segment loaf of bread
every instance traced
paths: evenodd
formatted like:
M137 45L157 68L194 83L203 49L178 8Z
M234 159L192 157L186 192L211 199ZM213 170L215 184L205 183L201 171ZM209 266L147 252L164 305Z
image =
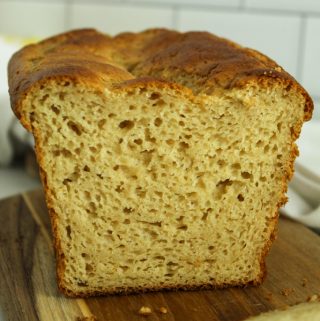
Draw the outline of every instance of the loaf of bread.
M275 236L279 208L286 200L287 183L292 175L297 149L294 142L299 135L303 122L311 117L313 104L305 90L277 64L262 54L205 32L182 33L160 29L149 30L139 33L125 33L111 37L90 29L69 32L26 47L13 56L9 65L9 84L13 111L35 138L35 147L47 203L51 218L57 259L58 286L68 296L79 296L170 289L218 288L236 285L255 285L261 283L265 274L265 257Z
M258 316L247 319L247 321L320 321L320 302L310 302L308 303L301 303L283 310L276 310L261 314Z

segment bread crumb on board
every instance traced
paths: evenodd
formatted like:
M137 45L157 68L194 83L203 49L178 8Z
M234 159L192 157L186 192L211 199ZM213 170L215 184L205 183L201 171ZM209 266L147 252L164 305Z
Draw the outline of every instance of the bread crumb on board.
M167 308L162 306L162 307L159 308L159 312L163 314L167 314L168 312Z
M152 314L152 310L151 308L146 306L142 306L139 310L138 312L140 315L144 315L146 316Z
M302 281L302 286L305 287L307 286L309 280L307 278L303 278Z
M88 316L78 317L77 316L76 321L97 321L99 320L95 317L97 316L91 315L93 316Z
M307 298L308 303L309 302L313 302L320 301L320 296L315 294Z
M281 294L286 297L287 297L295 292L295 289L293 288L284 288L281 290Z
M273 300L273 296L272 292L268 292L268 294L267 292L265 296L264 296L267 301L271 302Z

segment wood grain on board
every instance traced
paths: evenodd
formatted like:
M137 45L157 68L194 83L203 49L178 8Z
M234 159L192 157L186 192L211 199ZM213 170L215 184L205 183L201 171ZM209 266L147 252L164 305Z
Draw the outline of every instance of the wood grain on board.
M82 299L68 299L58 292L56 281L54 256L51 240L50 224L42 192L34 191L0 201L0 316L6 321L27 321L86 320L81 318L95 316L98 321L128 321L149 320L184 321L188 320L239 321L261 312L305 301L314 294L320 294L320 237L301 225L285 219L280 220L278 237L267 260L268 275L264 284L258 287L195 291L161 292L135 295L111 296ZM152 313L148 316L139 315L138 311L142 305L152 308ZM160 306L168 309L166 314L160 313Z

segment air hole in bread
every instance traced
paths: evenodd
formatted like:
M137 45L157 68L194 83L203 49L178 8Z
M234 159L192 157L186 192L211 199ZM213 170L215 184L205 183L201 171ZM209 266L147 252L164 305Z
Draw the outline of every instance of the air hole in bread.
M187 149L189 148L189 144L185 142L180 142L179 145L182 150Z
M146 194L146 191L141 188L143 187L137 187L135 190L136 195L140 198L145 198Z
M145 140L149 142L154 143L156 142L156 138L151 135L151 132L149 128L145 128L144 132L145 136Z
M106 119L102 119L98 121L98 125L99 129L103 129L105 124L106 124Z
M85 172L90 172L90 170L89 166L85 165L83 169Z
M134 139L134 143L138 145L141 145L143 142L143 140L139 138L138 139Z
M247 172L241 172L241 176L245 179L252 179L253 175L251 173Z
M123 210L124 213L128 214L133 212L134 211L133 208L129 207L124 207Z
M67 184L72 182L72 180L68 178L66 179L64 179L63 182L64 185L68 185Z
M118 185L117 186L115 189L116 192L121 193L124 189L123 183L122 183Z
M60 91L59 96L60 101L64 101L66 96L66 93L65 92L61 92Z
M232 163L232 168L238 170L242 169L241 168L241 167L240 163L234 163L233 165Z
M197 182L197 187L200 187L202 189L206 189L206 185L203 179L201 178L199 178Z
M128 130L134 127L134 122L130 120L123 120L125 121L121 121L119 124L119 128L124 129L128 129Z
M222 159L219 159L217 163L220 167L222 167L226 166L226 161Z
M154 259L158 260L165 261L165 257L161 255L156 255L158 256L154 256Z
M72 157L72 153L68 150L64 148L61 148L63 149L53 151L54 156L62 156L66 158L70 158Z
M66 228L66 233L68 238L71 239L71 229L70 225L67 225Z
M203 214L201 219L204 221L206 221L210 212L212 212L212 208L208 208Z
M94 269L92 265L88 263L86 263L85 269L87 273L93 271Z
M154 122L155 126L159 127L159 125L160 127L162 123L162 119L158 117L159 118L156 118Z
M169 145L172 145L176 142L172 139L168 139L167 141L166 139L166 143Z
M157 191L155 191L155 195L159 196L159 198L162 198L163 196L163 192ZM152 209L152 211L157 211L154 209Z
M119 266L122 271L125 272L129 269L129 266L123 266L121 265Z
M226 180L220 181L215 185L218 187L223 188L227 186L231 186L233 183L233 181L229 179L224 179Z
M77 136L80 136L82 134L82 130L80 125L75 123L76 122L71 121L67 121L69 122L67 124L70 129L75 133L76 133Z
M153 107L161 107L165 105L166 104L164 100L162 99L157 100L155 103L152 104Z
M155 100L160 98L161 97L160 93L157 93L155 92L151 94L150 97L151 100Z
M43 98L40 98L40 102L42 103L46 103L44 102L49 98L49 94L46 94L41 97Z
M143 162L145 166L148 166L150 163L152 159L152 155L154 151L153 149L151 150L145 150L141 152L141 154L143 158Z

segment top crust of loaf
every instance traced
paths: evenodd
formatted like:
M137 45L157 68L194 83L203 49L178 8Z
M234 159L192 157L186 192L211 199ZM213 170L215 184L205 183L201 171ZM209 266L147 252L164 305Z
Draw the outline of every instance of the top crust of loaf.
M44 85L48 81L54 79L66 84L70 81L85 84L98 90L113 89L129 90L134 87L168 87L177 90L191 98L203 94L209 95L216 94L220 91L242 86L251 83L261 86L270 86L274 83L279 83L287 90L295 90L305 97L305 120L311 119L313 107L312 100L304 89L287 73L273 61L264 55L254 50L242 47L232 42L205 32L191 32L183 33L162 29L152 29L137 33L123 33L113 37L100 33L93 29L81 29L58 35L36 44L27 46L13 56L9 64L9 88L13 110L27 129L31 130L30 125L21 115L21 107L23 99L33 88Z

